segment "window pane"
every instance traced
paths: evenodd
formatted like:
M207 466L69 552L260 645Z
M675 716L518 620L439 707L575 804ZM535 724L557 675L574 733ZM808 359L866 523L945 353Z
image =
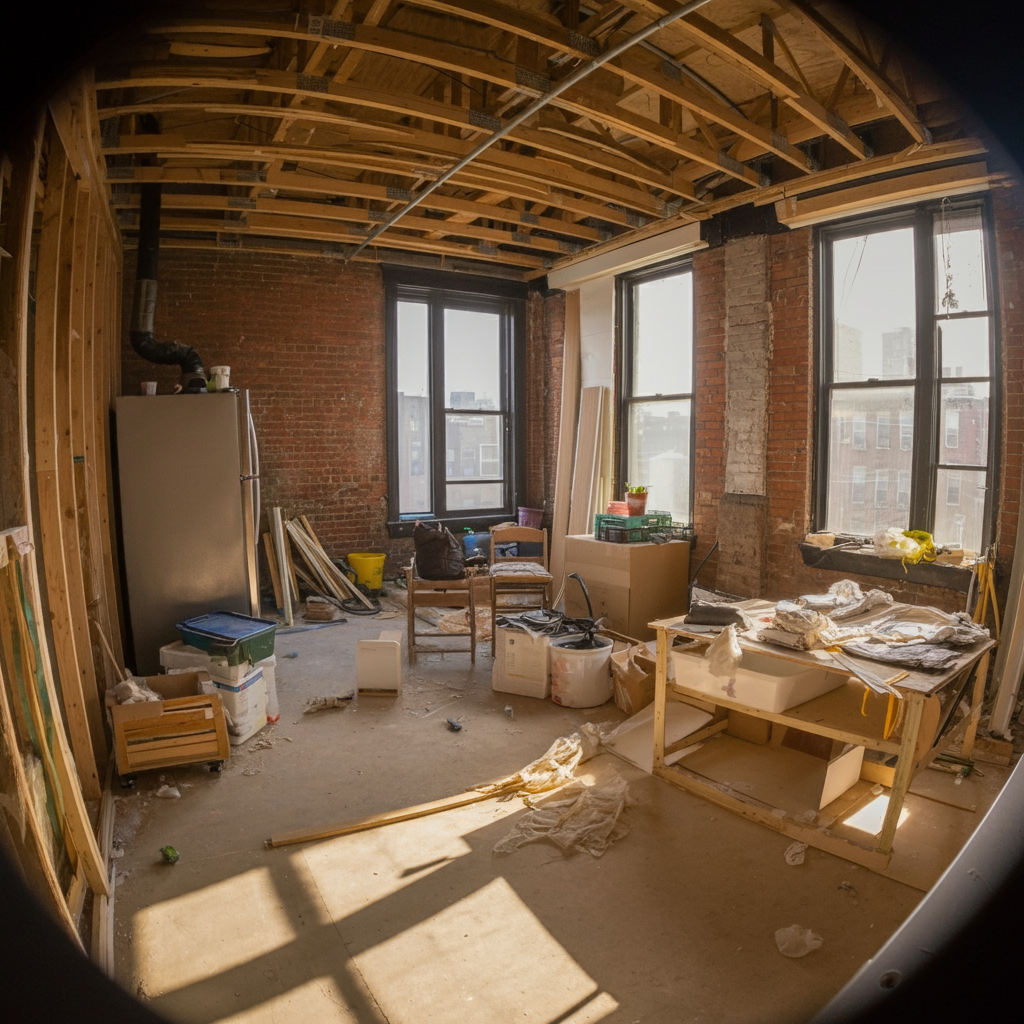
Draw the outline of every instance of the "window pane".
M890 426L889 413L878 413L876 424L875 444L877 448L886 449L890 447Z
M633 365L633 396L684 394L692 392L692 273L688 271L656 280L642 282L634 286Z
M398 302L397 307L397 338L399 515L430 513L432 505L429 481L430 463L430 390L428 358L427 305L420 303Z
M897 421L912 428L913 390L910 386L834 391L831 397L828 495L826 530L863 536L872 536L876 530L890 526L908 527L909 483L912 460L911 447L880 447L876 444L857 444L865 424L874 424Z
M933 224L935 261L936 313L979 311L988 309L985 281L984 235L980 208L936 213Z
M500 318L496 313L451 309L444 311L444 328L445 332L444 355L445 402L447 408L501 410L500 367Z
M480 479L500 480L502 476L502 451L501 438L504 418L499 415L469 415L449 412L445 417L446 427L446 479L449 483L459 481L474 481Z
M636 403L630 407L629 444L626 483L645 484L650 490L646 509L671 512L675 520L689 523L692 517L690 488L691 404L690 400Z
M939 324L941 343L941 365L943 378L970 377L984 377L989 375L989 321L987 317L945 321Z
M937 476L935 523L933 538L937 545L947 545L980 551L982 542L986 491L986 475L985 471L953 470L939 469Z
M913 234L912 228L901 228L832 242L833 308L833 380L840 382L911 378L916 374L915 335L916 315Z
M446 489L446 504L448 513L457 513L462 510L489 509L503 507L503 484L499 482L495 483L478 483L468 484L447 484Z
M984 466L988 464L989 383L966 383L962 384L947 384L942 386L942 402L943 444L940 448L939 458L942 463L959 465Z

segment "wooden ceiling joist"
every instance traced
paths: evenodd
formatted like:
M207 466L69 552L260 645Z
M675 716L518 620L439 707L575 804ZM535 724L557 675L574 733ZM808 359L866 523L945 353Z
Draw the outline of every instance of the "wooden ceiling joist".
M550 0L330 0L318 15L301 0L222 11L212 2L150 24L100 58L89 109L109 170L105 188L117 186L115 207L126 214L142 181L164 182L168 213L195 245L243 237L266 249L279 231L283 252L323 239L328 251L358 252L366 243L421 261L427 253L535 278L552 259L621 243L744 204L761 204L872 181L871 175L978 158L985 148L968 138L964 108L903 55L889 64L895 50L836 1L779 0L771 6L716 3L684 15L679 0L627 0L589 5ZM155 116L160 134L148 134L132 118ZM249 226L231 227L243 205ZM961 136L960 148L930 142Z

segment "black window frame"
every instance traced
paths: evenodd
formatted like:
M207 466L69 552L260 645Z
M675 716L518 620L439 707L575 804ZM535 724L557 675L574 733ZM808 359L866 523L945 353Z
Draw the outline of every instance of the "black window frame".
M835 390L913 386L915 394L908 529L933 531L939 502L946 499L938 494L938 475L941 470L978 471L981 467L945 463L942 458L945 438L945 419L942 413L942 385L953 380L985 382L990 387L986 445L988 482L983 515L981 551L986 551L992 542L995 528L994 515L999 482L998 439L1001 407L1000 348L1001 328L996 273L995 227L991 201L987 195L974 194L943 200L931 201L882 213L834 222L818 229L815 251L818 306L816 321L816 449L814 475L814 529L827 530L831 393ZM830 243L863 234L911 226L914 232L916 324L916 375L912 378L839 382L833 381L832 307L833 289ZM945 201L952 212L978 208L983 224L989 344L989 377L942 378L939 328L944 321L980 315L977 310L961 313L935 313L934 221ZM901 422L900 451L905 449Z
M384 267L387 464L388 502L387 526L390 537L411 536L416 520L439 521L458 535L466 526L478 531L513 517L524 493L526 438L525 423L526 315L527 286L521 282L405 267ZM448 510L445 503L446 474L445 414L452 411L433 398L444 394L443 319L446 307L499 313L500 319L500 388L505 420L502 434L503 498L501 506L471 510ZM397 304L406 301L428 304L428 368L431 384L430 421L431 512L401 515L399 509Z
M642 268L617 276L615 288L618 362L617 415L614 496L621 497L628 479L629 433L632 405L637 403L666 402L688 400L691 406L689 468L689 487L690 507L682 518L684 523L693 525L695 508L695 442L698 402L697 396L696 321L697 314L696 279L692 256L687 255ZM691 306L690 358L691 362L691 391L687 393L646 395L633 395L633 368L634 288L646 282L676 275L683 272L690 273L693 299ZM658 507L656 494L648 510Z

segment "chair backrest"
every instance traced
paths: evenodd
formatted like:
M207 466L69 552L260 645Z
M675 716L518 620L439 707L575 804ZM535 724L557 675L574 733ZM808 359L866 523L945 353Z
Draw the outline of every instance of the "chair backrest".
M504 561L536 562L548 569L548 545L546 529L515 526L500 527L490 527L491 541L491 564ZM502 548L514 544L519 544L541 545L542 554L521 554L511 555L503 553Z

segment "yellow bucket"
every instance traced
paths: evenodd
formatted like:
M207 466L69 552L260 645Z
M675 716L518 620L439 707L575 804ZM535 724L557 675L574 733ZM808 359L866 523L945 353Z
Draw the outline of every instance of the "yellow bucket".
M386 555L377 553L350 553L347 557L347 561L356 574L356 582L373 590L383 589L383 574Z

